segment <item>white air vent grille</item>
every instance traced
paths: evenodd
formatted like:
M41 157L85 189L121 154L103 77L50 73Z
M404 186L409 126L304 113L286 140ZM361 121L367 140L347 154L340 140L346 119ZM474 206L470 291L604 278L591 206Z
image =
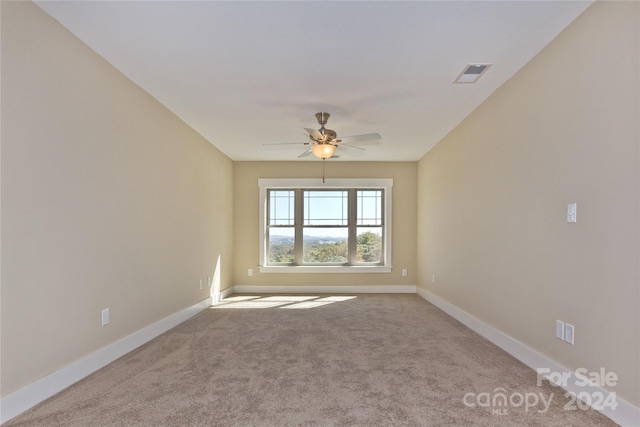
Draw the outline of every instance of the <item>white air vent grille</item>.
M455 83L475 83L486 71L492 64L468 64L462 72L454 82Z

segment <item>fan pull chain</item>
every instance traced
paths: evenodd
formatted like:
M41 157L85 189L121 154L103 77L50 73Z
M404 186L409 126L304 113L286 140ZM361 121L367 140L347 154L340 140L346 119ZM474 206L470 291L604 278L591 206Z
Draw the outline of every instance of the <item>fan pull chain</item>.
M322 161L323 168L322 169L322 182L325 183L325 160L327 159L323 158Z

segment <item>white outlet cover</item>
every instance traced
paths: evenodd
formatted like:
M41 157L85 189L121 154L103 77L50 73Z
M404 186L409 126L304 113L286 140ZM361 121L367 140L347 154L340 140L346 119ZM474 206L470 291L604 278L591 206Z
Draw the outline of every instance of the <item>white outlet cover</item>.
M560 320L556 320L556 338L561 339L559 340L564 340L564 334L565 324L564 322Z
M573 325L566 323L565 326L564 341L572 345L574 345L574 336L575 330Z

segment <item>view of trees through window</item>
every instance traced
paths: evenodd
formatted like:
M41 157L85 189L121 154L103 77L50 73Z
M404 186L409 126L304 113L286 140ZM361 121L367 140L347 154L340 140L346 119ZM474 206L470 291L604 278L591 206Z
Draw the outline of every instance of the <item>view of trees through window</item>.
M304 262L313 263L346 263L348 260L348 243L346 238L324 238L310 237L304 241L305 249L303 253ZM371 231L367 231L357 236L357 262L378 263L382 260L382 236ZM294 249L294 238L289 236L282 236L277 235L270 236L269 255L269 261L276 263L293 263L295 258Z
M301 253L299 257L304 264L337 264L370 263L378 264L383 262L383 235L382 204L383 190L270 190L268 198L269 202L269 218L268 259L269 263L288 264L296 264L296 228L299 234ZM301 221L296 222L295 211L302 213ZM349 245L349 235L355 236L355 245ZM296 208L296 203L302 203L301 208ZM350 255L350 247L354 253Z

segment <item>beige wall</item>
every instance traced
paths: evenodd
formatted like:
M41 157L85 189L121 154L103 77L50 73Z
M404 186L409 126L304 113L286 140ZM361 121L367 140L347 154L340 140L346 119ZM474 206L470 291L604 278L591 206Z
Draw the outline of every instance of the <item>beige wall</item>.
M613 390L636 406L640 404L640 340L639 208L640 4L636 2L597 2L433 149L419 163L418 190L418 247L419 285L569 369L583 367L595 372L601 367L618 374L620 382ZM575 347L554 337L556 318L575 325ZM577 224L566 223L567 203L577 202Z
M2 165L2 299L1 314L2 396L6 395L31 382L175 312L208 298L209 289L199 290L198 281L214 274L217 258L221 256L221 288L231 286L232 214L232 162L145 92L132 83L31 2L2 2ZM100 326L100 311L109 307L112 321L105 327Z
M259 260L259 227L257 214L259 205L258 178L322 178L322 164L320 160L311 162L306 161L288 162L234 162L234 227L234 285L257 286L322 286L326 285L339 286L382 285L416 285L416 275L415 253L416 247L416 188L417 162L354 162L326 161L326 176L330 178L394 178L392 198L392 232L393 236L392 253L393 273L349 274L328 274L262 273L258 272ZM401 271L405 267L408 271L408 275L402 278ZM246 274L248 269L253 269L254 275L250 277Z
M258 269L258 178L320 177L321 162L232 162L31 3L2 2L2 155L1 388L2 396L208 296L208 289L198 290L198 281L212 275L220 256L221 290L234 285L412 285L417 284L565 366L597 370L601 365L621 376L616 392L636 405L640 404L639 148L639 3L597 3L418 163L326 163L328 178L393 178L393 272L388 274L259 274ZM576 345L572 347L554 338L555 318L576 325ZM566 224L566 204L578 202L578 224ZM100 309L111 309L111 324L100 327Z

